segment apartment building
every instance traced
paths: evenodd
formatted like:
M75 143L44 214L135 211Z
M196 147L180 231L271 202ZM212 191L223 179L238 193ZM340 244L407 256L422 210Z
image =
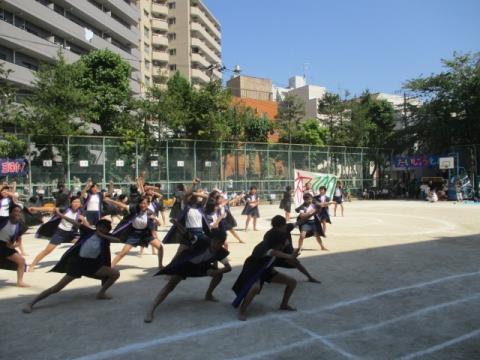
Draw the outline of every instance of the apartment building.
M221 29L219 23L201 0L140 0L140 51L142 58L141 66L143 91L150 86L164 84L170 75L178 71L195 85L204 85L212 79L221 79Z
M34 78L34 73L41 63L48 63L53 61L61 48L67 61L72 62L78 60L81 55L95 49L108 49L116 53L129 62L133 69L131 80L131 87L134 93L140 93L140 54L138 48L139 31L138 26L139 17L137 3L132 0L0 0L0 58L4 64L4 68L12 71L9 78L22 92L27 93Z

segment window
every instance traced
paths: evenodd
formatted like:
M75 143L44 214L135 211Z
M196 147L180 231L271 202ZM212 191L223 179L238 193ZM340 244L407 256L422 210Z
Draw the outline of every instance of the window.
M176 40L176 33L169 33L168 35L168 39L169 41L173 41Z
M168 24L171 25L175 25L176 23L176 19L174 16L173 18L169 18L168 20Z
M176 71L177 69L176 64L170 64L169 67L170 71Z
M176 4L175 2L172 2L168 3L168 8L170 9L174 9L176 8Z
M54 4L54 11L63 16L65 16L65 12L64 8L56 4Z
M149 28L148 28L144 26L144 36L148 37L150 33L150 32Z
M146 85L150 84L150 77L146 76L145 77L145 84L148 84Z
M147 54L151 53L150 52L150 46L146 43L144 43L144 52Z
M0 59L5 61L12 62L13 62L13 50L0 46Z
M170 49L169 52L170 55L175 56L176 54L176 49Z
M146 69L150 69L150 61L146 60L144 61L145 67Z
M3 9L0 9L0 20L2 20L11 24L13 24L13 14Z
M149 12L148 11L144 9L143 12L145 17L149 17Z
M195 53L196 54L200 52L198 47L192 47L192 53Z

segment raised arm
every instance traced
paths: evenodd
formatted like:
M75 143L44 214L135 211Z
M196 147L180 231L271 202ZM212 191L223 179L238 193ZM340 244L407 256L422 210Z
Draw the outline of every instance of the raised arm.
M52 207L28 207L28 210L31 212L42 212L53 213L59 210L58 208Z
M113 200L109 198L104 198L104 201L108 203L112 204L120 208L125 210L129 208L129 205L126 204L122 202Z

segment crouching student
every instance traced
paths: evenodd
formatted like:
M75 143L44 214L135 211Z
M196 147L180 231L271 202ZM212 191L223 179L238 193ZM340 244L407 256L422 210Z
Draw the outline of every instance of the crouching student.
M173 259L171 263L157 273L156 275L170 275L169 281L158 294L143 320L149 324L153 319L155 310L175 288L180 282L188 277L201 277L210 276L212 279L205 295L205 300L214 302L218 301L213 295L213 291L219 284L223 278L223 274L231 271L231 266L227 259L229 252L223 246L227 236L225 231L221 229L213 229L209 236L210 242L197 241L193 246L184 250L177 256ZM218 269L218 262L222 262L223 268Z
M267 237L269 233L275 229L280 230L284 232L286 237L284 246L282 252L290 255L294 253L293 243L291 233L297 224L287 223L285 218L280 215L275 215L271 221L272 229L265 234ZM308 282L316 283L320 283L322 282L314 278L300 262L298 258L290 259L277 258L272 266L276 267L291 268L295 268L307 277Z
M272 282L286 285L283 297L280 306L280 310L297 311L289 305L289 300L296 286L296 280L284 274L280 273L274 269L276 259L296 259L298 252L296 249L292 254L288 254L282 251L285 246L285 242L286 236L285 232L277 229L273 229L265 234L263 241L256 246L253 251L251 256L246 259L242 271L233 286L233 290L237 296L232 304L235 308L239 307L238 316L238 320L245 321L247 318L247 309L255 296L261 292L264 282Z
M22 234L28 229L21 224L21 215L22 211L19 205L14 204L9 211L9 216L0 218L0 268L8 270L17 270L17 287L26 287L30 286L23 281L26 265L24 257L18 253L15 249L16 246L21 239Z
M60 291L67 285L74 280L83 276L102 280L102 286L96 297L100 300L112 298L106 293L107 289L113 285L120 275L119 271L111 267L110 241L119 241L115 237L108 235L111 229L111 225L110 221L102 219L97 222L95 230L91 227L81 226L86 231L77 242L65 253L57 264L51 271L58 272L66 274L57 284L42 292L32 301L24 307L23 312L27 313L31 313L35 304L51 295Z

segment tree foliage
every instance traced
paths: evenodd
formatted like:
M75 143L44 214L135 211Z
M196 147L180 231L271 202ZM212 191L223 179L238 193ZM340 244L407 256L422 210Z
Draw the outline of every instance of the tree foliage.
M460 55L456 53L452 60L442 60L445 70L441 73L409 80L405 83L404 88L423 100L423 105L411 109L411 125L408 130L412 137L412 141L423 151L440 153L454 145L480 143L480 53Z
M303 100L297 96L293 94L287 94L283 100L279 102L278 106L277 123L280 130L281 138L288 139L288 142L291 142L292 136L295 129L299 127L301 121L305 115L305 104Z

